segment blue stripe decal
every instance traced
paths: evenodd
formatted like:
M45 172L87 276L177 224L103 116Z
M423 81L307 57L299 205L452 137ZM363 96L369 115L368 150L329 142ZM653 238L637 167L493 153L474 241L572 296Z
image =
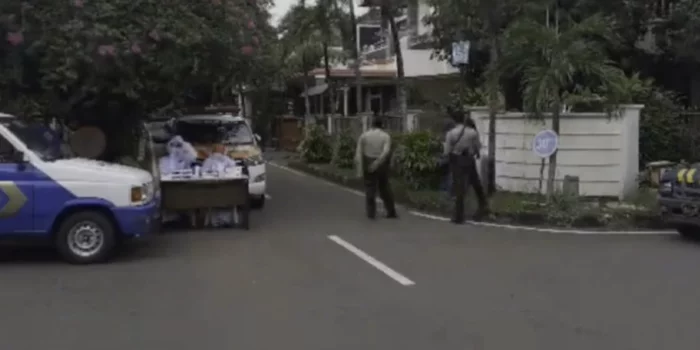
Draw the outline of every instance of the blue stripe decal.
M30 233L45 234L49 232L56 217L66 206L77 199L71 192L52 179L46 174L29 163L22 168L13 163L0 163L0 181L14 183L26 198L26 202L13 216L0 219L0 234ZM9 200L7 193L2 193L2 206Z

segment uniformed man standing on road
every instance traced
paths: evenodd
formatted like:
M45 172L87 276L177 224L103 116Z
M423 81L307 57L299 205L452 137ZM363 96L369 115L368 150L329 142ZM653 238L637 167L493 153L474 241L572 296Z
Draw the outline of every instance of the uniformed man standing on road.
M479 155L481 147L481 143L479 139L479 135L473 123L465 123L465 116L463 112L458 110L454 110L449 112L456 124L451 130L447 132L444 145L444 156L448 157L450 170L452 177L455 200L454 212L452 218L452 222L459 224L465 223L465 210L464 203L467 186L471 185L474 190L478 203L478 208L474 218L478 220L488 213L488 205L477 170L476 159Z
M362 176L364 180L366 199L366 213L368 218L374 219L376 215L376 198L377 190L384 204L388 218L397 218L394 201L389 182L389 173L391 150L391 138L389 134L382 129L383 125L383 118L375 114L372 121L372 127L361 135L357 141L356 156L355 156L358 169L358 174Z

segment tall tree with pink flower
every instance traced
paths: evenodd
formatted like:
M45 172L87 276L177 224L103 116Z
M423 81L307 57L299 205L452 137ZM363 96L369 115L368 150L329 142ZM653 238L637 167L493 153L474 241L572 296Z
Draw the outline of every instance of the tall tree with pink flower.
M221 100L230 97L232 88L253 79L267 61L258 59L275 40L274 31L268 24L270 2L247 0L171 0L166 4L157 0L44 0L26 1L8 0L0 3L0 56L0 110L26 115L53 115L61 117L75 114L82 109L117 101L122 105L127 104L140 115L180 106L193 96L206 92L210 100Z

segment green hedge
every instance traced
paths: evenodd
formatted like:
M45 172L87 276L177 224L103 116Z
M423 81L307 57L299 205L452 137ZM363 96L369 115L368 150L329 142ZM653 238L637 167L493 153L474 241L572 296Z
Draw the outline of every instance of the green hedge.
M427 189L437 189L442 175L438 168L439 157L442 151L442 146L439 139L435 135L428 132L413 132L405 135L396 142L394 161L395 171L400 177L404 179L407 185L416 190Z
M691 148L691 136L688 129L694 123L689 123L684 116L685 111L680 108L681 104L676 94L653 87L649 87L641 93L638 100L644 102L644 108L641 113L640 120L639 140L640 144L639 154L640 166L652 161L665 160L678 162L682 160L695 161L697 152Z
M416 190L422 190L437 189L439 185L441 176L438 167L438 162L442 147L440 141L434 134L427 132L416 132L404 134L392 134L392 174L404 178L408 186ZM357 140L350 133L343 133L334 137L329 137L323 128L312 126L299 148L301 157L305 162L319 164L330 163L337 167L346 169L353 168L356 144Z
M611 229L627 229L632 228L663 229L668 228L656 211L650 210L616 209L588 207L579 198L573 197L568 198L562 197L550 202L540 202L535 196L520 194L500 192L490 199L492 214L487 220L495 223L553 227L572 227L594 229L600 228ZM453 202L445 193L431 190L415 190L399 178L393 178L391 182L396 201L409 207L424 212L449 217L453 208ZM363 190L363 181L346 170L336 168L330 164L310 164L302 162L289 162L289 167L333 182L345 186L359 190ZM468 201L466 210L471 213L475 208L475 203Z
M354 161L356 146L356 139L349 133L342 133L335 137L333 148L333 156L331 162L334 165L340 168L349 169L354 167Z
M299 152L301 157L305 162L312 163L327 163L331 161L332 157L332 143L330 138L324 128L323 128L318 125L309 125L305 131L306 135L299 146Z

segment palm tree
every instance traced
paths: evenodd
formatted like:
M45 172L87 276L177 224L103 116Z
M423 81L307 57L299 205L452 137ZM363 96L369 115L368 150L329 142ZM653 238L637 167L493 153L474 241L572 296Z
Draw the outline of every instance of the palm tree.
M361 59L358 46L359 42L359 37L357 34L357 21L354 9L355 5L353 0L348 0L350 11L350 17L352 32L353 44L352 46L354 62L353 68L354 68L356 91L356 110L358 114L362 112L362 108L363 104L362 99L362 88Z
M306 0L301 0L289 10L281 22L280 28L289 29L293 32L293 36L297 38L297 42L313 42L321 47L324 71L325 71L325 82L328 87L326 91L329 95L331 107L335 109L335 88L331 68L331 63L339 59L339 55L330 49L334 44L339 41L338 34L339 25L342 14L337 5L337 0L319 0L313 7L306 7ZM314 65L311 69L316 68Z
M403 56L399 39L399 34L397 25L394 16L397 10L397 3L390 0L364 0L363 5L375 6L379 7L382 20L389 25L393 48L396 56L397 78L397 98L399 106L399 114L402 118L406 118L407 104L407 100L405 80ZM359 75L359 62L356 74ZM398 4L402 4L404 1L398 1Z
M560 119L563 108L568 102L586 100L605 100L594 93L606 91L610 92L616 86L615 82L625 74L609 60L602 39L607 33L608 27L602 16L596 15L577 23L570 22L564 30L560 32L558 26L552 27L529 18L518 21L509 27L504 36L503 70L522 75L521 85L525 110L540 118L547 112L552 113L552 130L558 134L560 130ZM554 193L554 186L557 162L557 152L549 157L547 191L550 196Z
M399 39L399 34L394 15L396 10L388 0L383 0L380 9L382 18L389 23L392 39L392 43L396 57L397 79L397 97L399 108L399 116L402 118L406 118L407 110L407 102L405 78L403 56Z
M282 56L285 57L286 67L290 76L302 72L305 102L305 122L307 126L313 123L310 113L310 99L308 95L308 85L309 79L308 72L317 67L323 55L323 51L322 38L319 37L319 33L312 25L315 13L310 9L306 8L303 2L294 6L289 10L281 20L279 28L283 36L284 47Z
M348 17L344 17L344 12L341 8L337 8L337 12L343 17L338 23L339 24L342 39L345 49L350 51L350 55L352 58L352 66L355 78L356 96L356 110L358 114L362 112L362 86L361 63L360 53L358 48L359 38L357 35L357 20L355 12L355 4L353 0L346 0L345 5L349 8ZM340 1L334 2L338 7ZM342 19L349 19L349 23Z
M330 63L332 59L332 56L329 49L337 37L335 34L337 29L336 25L338 22L336 0L318 0L312 11L313 20L310 24L318 32L321 39L325 77L325 82L329 95L331 116L334 112L335 104L335 87L333 83Z

